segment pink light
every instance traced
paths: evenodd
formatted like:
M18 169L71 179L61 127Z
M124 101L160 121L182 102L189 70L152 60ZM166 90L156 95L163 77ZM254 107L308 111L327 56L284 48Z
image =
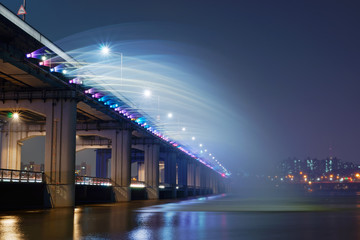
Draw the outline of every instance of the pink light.
M94 92L94 88L89 89L85 90L85 93L88 94L92 94Z
M103 95L100 93L97 93L93 94L93 97L99 99L97 98L101 98Z

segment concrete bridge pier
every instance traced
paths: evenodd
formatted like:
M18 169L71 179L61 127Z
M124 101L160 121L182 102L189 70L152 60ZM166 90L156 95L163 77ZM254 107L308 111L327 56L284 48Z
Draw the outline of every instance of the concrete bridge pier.
M115 197L115 201L119 202L122 201L130 201L131 199L130 181L131 171L131 130L119 130L113 131L112 141L111 164L111 179L115 184L114 189Z
M215 172L212 173L213 184L212 189L213 187L213 192L214 194L218 194L220 193L219 184L219 175Z
M205 178L206 184L205 182L206 192L208 194L212 194L211 185L210 187L210 182L211 176L210 178L211 170L207 169L206 170Z
M171 194L171 198L176 198L176 161L177 155L175 152L171 151L169 151L165 160L165 183L169 184L172 192Z
M187 158L183 158L182 157L178 158L178 164L177 162L178 168L178 185L180 185L183 192L183 197L187 197L188 195L188 162Z
M189 195L191 196L195 196L196 194L196 168L194 160L189 160L188 163L188 185L190 188L188 192Z
M159 160L160 148L159 144L153 143L155 144L146 144L144 147L145 151L144 152L145 176L145 182L148 199L159 199Z
M98 129L97 125L89 124L85 126L80 124L76 127L78 128L77 133L79 136L79 148L97 148L97 176L107 176L107 163L109 158L111 158L111 171L110 176L111 180L114 184L113 188L115 200L116 202L129 201L131 200L130 180L131 176L131 151L132 129L126 125L110 125L102 124L103 129ZM92 140L88 142L85 140L81 140L81 136L97 136L101 138ZM111 144L111 149L109 148Z
M200 193L201 195L205 195L207 194L206 189L206 181L205 176L206 178L205 174L206 176L206 170L204 165L200 164L199 166L200 180Z
M75 203L75 187L74 183L75 161L76 137L76 108L77 102L73 99L60 99L46 102L46 132L45 155L45 174L46 182L51 198L52 207L72 207Z
M200 178L201 180L200 175L200 163L196 161L194 161L195 173L195 181L196 195L201 195L201 185Z

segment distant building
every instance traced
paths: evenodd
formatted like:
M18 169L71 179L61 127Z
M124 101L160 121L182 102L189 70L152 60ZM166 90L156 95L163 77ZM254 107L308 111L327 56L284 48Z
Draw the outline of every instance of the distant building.
M80 176L91 176L91 165L87 164L86 162L82 162L80 165L76 165L75 173Z
M44 170L44 164L35 164L35 162L31 162L27 164L21 163L21 170L30 171L39 172L43 172Z
M353 175L360 172L360 166L351 162L341 162L341 160L335 157L329 157L325 159L321 160L309 158L302 160L295 158L289 158L281 162L279 166L281 175L283 176L287 176L289 175L294 176L294 179L303 179L298 177L301 175L307 175L311 179L315 179L319 178L332 175L343 176L348 176Z

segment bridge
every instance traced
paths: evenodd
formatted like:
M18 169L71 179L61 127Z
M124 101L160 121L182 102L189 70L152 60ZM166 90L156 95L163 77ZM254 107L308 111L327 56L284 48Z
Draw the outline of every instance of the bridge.
M66 207L75 206L76 185L99 185L112 188L115 202L131 200L131 192L134 187L141 187L145 190L147 199L158 199L162 190L170 192L170 197L183 197L204 194L215 194L225 192L227 188L227 176L223 171L205 160L199 158L178 143L172 141L149 126L152 120L147 120L145 115L130 107L126 102L113 96L105 95L99 90L85 87L77 76L68 77L65 73L66 69L78 68L79 63L40 33L0 4L0 146L0 165L1 171L0 182L18 183L23 181L37 183L44 183L51 200L51 207ZM36 173L24 173L21 169L21 147L23 141L38 136L45 136L45 159L43 176ZM75 152L89 148L97 149L96 168L96 178L75 176ZM135 171L138 178L132 182L131 173ZM109 165L111 174L107 176ZM161 165L162 174L159 173Z

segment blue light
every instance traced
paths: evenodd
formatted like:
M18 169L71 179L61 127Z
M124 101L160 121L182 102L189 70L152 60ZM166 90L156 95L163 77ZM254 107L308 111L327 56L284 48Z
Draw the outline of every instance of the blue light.
M110 105L110 108L117 108L119 106L116 102L115 104Z
M100 98L99 97L98 101L102 102L106 102L105 101L110 99L110 97L108 96L104 96Z
M135 122L139 124L141 124L145 123L146 119L143 117L141 117L135 120Z

